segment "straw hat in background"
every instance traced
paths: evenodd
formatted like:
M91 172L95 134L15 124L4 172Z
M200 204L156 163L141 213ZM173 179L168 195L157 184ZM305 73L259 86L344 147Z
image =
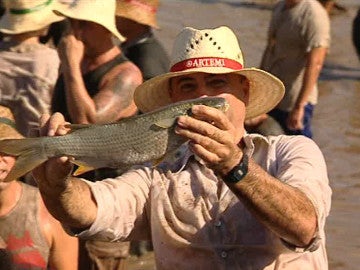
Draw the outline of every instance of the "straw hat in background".
M16 126L15 122L14 117L11 111L8 107L5 107L0 105L0 140L5 139L20 139L24 137L16 130Z
M64 18L53 13L52 9L60 7L65 5L56 0L4 0L3 3L5 8L5 12L0 21L0 31L7 34L20 34L22 33L40 30L46 27L55 22L63 20Z
M199 72L217 74L233 73L246 76L250 83L249 103L246 107L246 119L258 116L273 109L282 98L285 91L283 83L277 78L269 73L256 68L244 68L244 62L242 53L236 36L232 30L225 26L223 26L213 29L209 29L199 30L189 27L184 28L178 35L175 40L172 52L170 68L170 72L158 76L148 80L136 88L134 95L135 102L141 112L147 112L172 103L168 91L170 78Z
M73 0L69 5L54 9L54 12L63 16L68 17L73 19L82 20L93 22L103 26L113 34L117 38L122 42L126 40L118 31L115 24L115 11L116 5L115 0Z
M159 28L156 17L157 12L159 4L159 0L116 0L116 16L123 17L134 21L138 23L150 26L157 29Z

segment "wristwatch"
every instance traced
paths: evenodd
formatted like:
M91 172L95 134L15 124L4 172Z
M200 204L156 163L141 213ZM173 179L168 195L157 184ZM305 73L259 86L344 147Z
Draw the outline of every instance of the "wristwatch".
M247 175L248 171L248 156L244 154L242 160L223 178L224 182L229 183L237 183L240 181Z

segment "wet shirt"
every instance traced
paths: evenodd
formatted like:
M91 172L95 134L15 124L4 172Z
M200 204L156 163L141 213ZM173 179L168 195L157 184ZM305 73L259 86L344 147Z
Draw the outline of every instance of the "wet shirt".
M50 113L50 104L54 86L57 78L60 61L56 50L48 47L42 44L17 44L13 42L0 42L0 104L11 108L14 115L18 130L25 136L29 135L30 129L38 127L39 117L45 113Z
M263 58L262 68L278 77L284 83L286 92L284 97L277 107L284 111L291 111L294 107L302 86L307 56L307 55L313 48L322 47L328 48L330 44L330 21L327 13L318 1L314 0L303 0L290 9L285 9L285 1L281 1L274 7L269 29L269 44ZM309 98L308 102L315 105L317 102L318 90L316 85Z
M90 237L111 240L152 239L155 253L157 269L287 269L291 270L302 269L327 269L327 260L325 246L324 223L330 209L331 195L324 158L321 152L313 141L302 136L282 136L266 138L255 134L245 136L247 152L264 170L281 181L299 189L310 199L316 210L318 220L317 247L315 251L290 247L259 222L220 179L199 160L187 150L182 158L167 169L141 167L128 172L114 179L107 179L100 182L88 182L98 206L97 218L90 229L81 233L79 237Z

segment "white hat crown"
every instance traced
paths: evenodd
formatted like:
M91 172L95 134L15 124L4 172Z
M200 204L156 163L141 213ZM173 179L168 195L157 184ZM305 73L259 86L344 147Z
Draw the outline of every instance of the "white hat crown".
M172 53L171 64L172 65L185 60L193 58L213 57L229 59L236 61L243 66L244 63L242 54L236 35L227 27L223 26L215 29L209 29L199 30L189 27L184 28L179 34L173 47Z

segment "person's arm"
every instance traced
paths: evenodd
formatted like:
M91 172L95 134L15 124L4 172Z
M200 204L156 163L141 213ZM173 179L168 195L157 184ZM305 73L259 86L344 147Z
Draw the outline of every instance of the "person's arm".
M324 62L327 51L327 48L323 47L314 48L308 53L307 58L302 85L300 92L295 104L294 109L290 112L289 117L287 123L289 129L303 129L303 121L305 106L307 105L309 97L311 93L314 89Z
M304 247L308 245L314 237L317 229L317 217L314 207L308 198L299 190L283 183L279 180L271 176L251 159L249 160L249 171L247 175L243 180L236 184L228 184L230 188L237 196L260 221L281 238L294 245L300 247Z
M141 84L142 80L140 72L132 63L128 62L122 64L112 70L112 73L105 77L105 82L100 87L99 91L94 97L90 97L89 93L85 87L83 79L79 68L75 68L63 69L64 79L66 90L66 101L72 121L76 123L106 123L115 121L135 114L137 110L136 106L133 100L133 93L136 87Z
M59 54L62 60L61 66L64 80L66 95L66 102L72 122L77 123L106 123L115 121L135 114L137 109L133 100L133 93L136 87L142 83L142 76L140 71L132 62L126 62L119 65L110 70L102 79L98 93L93 97L90 96L83 80L81 66L83 60L84 50L84 46L82 42L76 38L72 32L63 37L58 47ZM112 48L114 57L120 53L119 48L115 46Z
M266 172L250 158L249 167L249 172L239 183L227 185L233 192L262 223L281 238L296 246L303 247L308 245L314 237L317 229L317 217L314 207L310 201L300 190L283 183ZM193 152L205 161L209 167L213 169L220 177L225 177L235 165L237 165L243 157L243 151L238 147L239 137L239 130L234 127L223 113L215 109L203 106L193 106L193 117L180 116L178 120L177 133L190 139L190 146Z
M51 269L59 269L74 270L78 269L78 238L68 235L64 230L59 221L52 217L41 200L40 201L40 218L41 222L40 226L50 246L49 258L48 262Z
M95 220L97 213L97 206L89 187L86 183L79 179L70 176L72 169L72 165L68 158L63 157L59 158L52 158L32 171L35 178L44 202L47 208L52 215L61 222L78 229L84 229L89 227ZM63 116L59 113L56 113L50 117L47 115L43 115L40 120L40 135L45 136L64 135L69 131L65 126L66 123Z

